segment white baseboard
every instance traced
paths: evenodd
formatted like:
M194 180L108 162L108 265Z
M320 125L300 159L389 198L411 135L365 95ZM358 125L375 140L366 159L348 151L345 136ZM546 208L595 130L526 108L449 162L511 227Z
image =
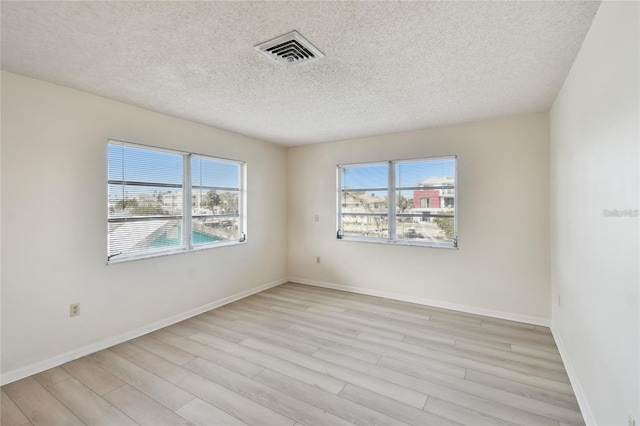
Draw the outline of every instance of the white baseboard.
M437 300L404 295L400 294L351 286L342 285L305 279L304 278L290 277L289 281L302 284L327 288L361 294L385 298L424 305L491 317L542 326L550 327L550 321L544 318L528 316L470 306L451 303Z
M288 281L287 279L280 279L251 289L240 292L230 296L189 310L150 324L88 345L56 356L45 360L41 361L3 373L0 379L0 385L4 385L30 376L60 365L141 336L211 310L284 283Z
M586 396L571 362L563 342L559 331L552 322L550 328L557 346L570 381L579 406L585 422L586 426L597 426L593 413L587 400Z

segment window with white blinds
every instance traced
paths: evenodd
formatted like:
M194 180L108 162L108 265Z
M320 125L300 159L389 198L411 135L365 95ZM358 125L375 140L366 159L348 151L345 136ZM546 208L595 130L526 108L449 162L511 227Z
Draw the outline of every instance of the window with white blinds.
M338 230L337 235L339 239L441 247L457 248L456 181L456 157L438 157L421 159L345 165L338 165Z
M107 261L113 262L187 251L200 248L212 247L245 241L243 229L244 217L242 185L245 165L241 162L109 140L108 149L108 248Z

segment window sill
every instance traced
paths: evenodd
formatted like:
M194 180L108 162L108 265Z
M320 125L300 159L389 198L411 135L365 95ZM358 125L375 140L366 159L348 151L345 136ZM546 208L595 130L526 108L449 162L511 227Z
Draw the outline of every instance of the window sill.
M446 249L455 250L459 249L451 243L427 242L416 242L412 241L402 240L395 241L371 238L361 237L352 237L342 236L344 237L336 239L339 241L354 242L379 244L397 246L406 246L428 248Z
M246 240L242 241L237 240L229 241L214 244L196 246L191 249L180 249L169 251L165 251L143 254L145 255L118 256L106 262L107 265L130 262L140 260L174 255L195 252L223 247L225 247L246 244Z

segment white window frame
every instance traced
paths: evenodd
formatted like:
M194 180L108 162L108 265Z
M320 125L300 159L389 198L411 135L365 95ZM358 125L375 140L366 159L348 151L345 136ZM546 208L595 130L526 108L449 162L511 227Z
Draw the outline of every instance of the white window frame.
M111 264L183 253L242 244L247 241L246 232L247 225L246 204L246 162L183 151L127 142L113 139L108 139L107 150L110 145L115 145L142 150L172 154L182 156L183 165L182 190L182 201L183 205L182 218L182 245L179 247L144 251L139 253L121 254L109 254L109 223L113 223L119 220L110 218L107 209L107 264ZM191 158L198 158L217 162L233 164L239 166L238 223L238 239L194 245L192 241L193 215L192 208L192 195ZM107 197L110 183L108 173L108 154L107 157Z
M458 220L459 216L458 211L459 204L458 197L458 163L457 156L452 155L450 156L430 157L399 160L376 161L361 163L338 164L336 168L336 173L337 189L336 194L337 198L336 225L336 235L338 240L343 241L350 241L376 243L409 246L454 249L458 249ZM396 178L395 174L396 164L401 163L437 161L440 160L454 160L454 186L453 190L454 200L454 236L452 242L443 242L397 239L396 226ZM388 181L386 189L388 196L388 202L386 215L388 223L388 237L384 238L363 236L351 236L342 234L342 170L346 167L360 167L381 165L386 164L388 168Z

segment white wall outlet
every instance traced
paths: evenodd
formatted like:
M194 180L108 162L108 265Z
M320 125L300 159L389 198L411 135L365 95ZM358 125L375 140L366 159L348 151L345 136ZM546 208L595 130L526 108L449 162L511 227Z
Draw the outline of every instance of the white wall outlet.
M319 214L315 214L314 219L315 222L319 222Z
M318 255L316 258L316 263L320 264L321 263L321 259Z
M80 305L79 303L75 303L70 305L69 316L72 317L80 315Z

